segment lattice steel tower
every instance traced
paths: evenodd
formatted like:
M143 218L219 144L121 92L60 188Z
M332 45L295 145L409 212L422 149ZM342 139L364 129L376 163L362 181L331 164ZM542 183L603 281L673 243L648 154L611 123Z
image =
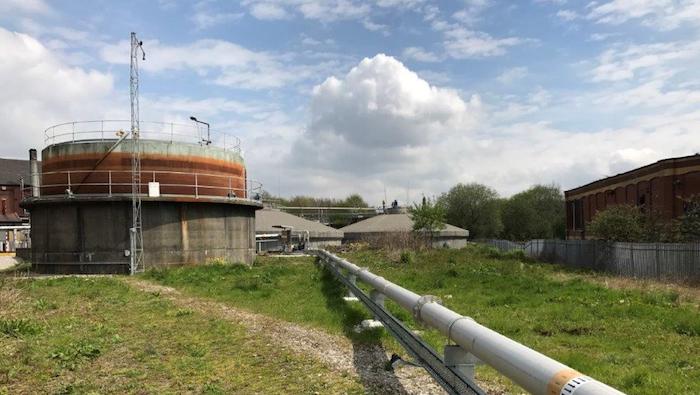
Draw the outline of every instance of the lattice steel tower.
M130 273L133 274L144 271L142 221L141 182L141 153L140 136L139 113L139 77L138 64L139 54L143 55L141 59L145 61L145 53L142 47L142 41L137 40L136 33L131 32L131 41L130 84L131 114L132 165L132 226L130 230Z

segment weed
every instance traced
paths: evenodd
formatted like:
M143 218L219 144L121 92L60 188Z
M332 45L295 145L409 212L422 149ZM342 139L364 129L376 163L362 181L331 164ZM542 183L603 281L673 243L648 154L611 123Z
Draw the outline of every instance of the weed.
M411 251L402 251L400 257L400 262L405 265L411 265L413 264L415 260L415 256L413 252Z
M205 265L229 265L230 263L229 261L224 258L220 257L216 257L218 258L210 258L206 260Z
M10 319L0 318L0 333L10 337L20 338L19 337L34 335L40 332L41 328L37 323L28 319Z
M182 317L191 315L194 313L193 310L189 309L179 309L175 312L175 316L178 317Z
M50 358L58 362L58 363L62 368L70 370L75 370L78 365L85 360L91 360L96 358L101 354L101 350L99 346L93 343L82 341L84 342L71 343L63 347L58 348L50 353Z
M674 331L680 335L689 336L700 336L700 317L696 316L694 317L686 317L676 322L673 326Z
M34 308L40 311L53 310L57 308L57 304L53 302L49 302L43 298L38 298L33 304Z

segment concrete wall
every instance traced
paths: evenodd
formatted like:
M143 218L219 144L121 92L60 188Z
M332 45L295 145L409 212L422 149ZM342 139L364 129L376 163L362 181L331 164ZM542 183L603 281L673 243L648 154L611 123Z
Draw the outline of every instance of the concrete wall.
M129 258L125 252L130 246L128 229L131 225L131 200L109 200L73 201L64 199L59 201L31 205L32 230L32 261L36 271L49 273L128 273ZM181 202L151 200L143 202L143 214L144 258L147 267L175 264L201 264L211 259L219 258L234 262L252 263L255 251L254 230L255 206L246 204Z
M412 232L349 232L345 231L344 236L343 243L349 243L363 241L372 244L382 245L397 248L406 247L416 244L412 241L414 236ZM432 236L431 242L433 247L438 248L464 248L467 244L467 236L447 235L441 235L437 234Z

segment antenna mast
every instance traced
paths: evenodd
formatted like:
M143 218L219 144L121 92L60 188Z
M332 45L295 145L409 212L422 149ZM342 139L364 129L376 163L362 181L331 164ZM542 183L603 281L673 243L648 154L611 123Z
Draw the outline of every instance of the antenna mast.
M143 250L142 219L141 190L141 155L140 136L139 113L139 79L138 62L139 54L143 55L141 60L145 60L145 53L142 47L142 41L137 40L136 33L132 32L131 37L130 88L131 110L131 129L132 151L132 226L130 230L130 273L133 274L144 271Z

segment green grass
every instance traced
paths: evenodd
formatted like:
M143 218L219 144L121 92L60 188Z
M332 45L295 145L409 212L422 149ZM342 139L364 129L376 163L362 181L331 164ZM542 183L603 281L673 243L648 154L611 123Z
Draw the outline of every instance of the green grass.
M279 349L267 339L250 336L243 327L174 305L159 294L141 292L131 288L118 278L83 278L67 277L58 279L22 280L0 278L0 394L35 393L63 394L78 393L204 393L208 394L249 393L362 393L362 385L356 380L331 371L314 360Z
M700 316L697 305L681 302L678 293L637 289L609 289L572 272L561 275L564 269L552 265L527 262L517 254L502 254L479 246L460 250L438 250L387 254L379 251L364 250L352 252L347 256L351 261L418 293L440 296L446 306L528 346L626 392L638 394L681 393L700 393ZM350 329L368 314L362 308L342 302L343 288L323 271L310 264L311 258L260 258L253 267L216 265L153 271L146 274L148 278L185 290L189 293L214 299L286 320L319 327L335 333L344 334L358 341L382 341L390 350L399 348L386 334L376 333L358 338ZM480 368L477 376L514 390L513 386L490 369ZM435 331L425 331L424 337L439 351L447 339ZM412 325L410 314L389 303L390 311Z

